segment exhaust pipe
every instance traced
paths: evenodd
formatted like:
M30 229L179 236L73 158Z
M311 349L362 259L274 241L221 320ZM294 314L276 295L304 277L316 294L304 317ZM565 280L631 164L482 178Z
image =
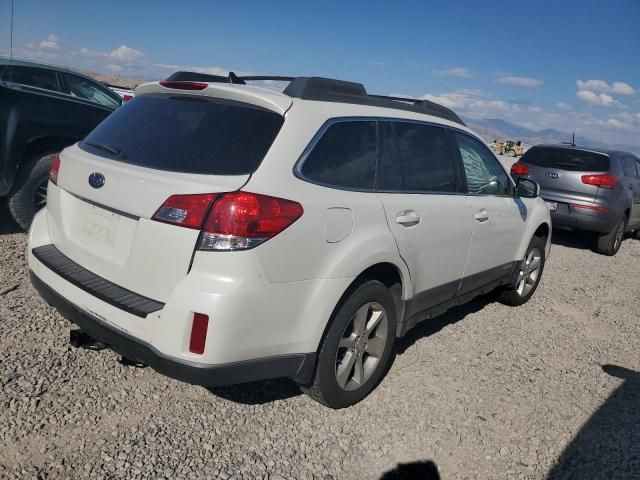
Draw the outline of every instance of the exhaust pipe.
M70 330L70 345L75 348L83 348L98 351L109 347L104 343L94 339L90 336L81 330Z

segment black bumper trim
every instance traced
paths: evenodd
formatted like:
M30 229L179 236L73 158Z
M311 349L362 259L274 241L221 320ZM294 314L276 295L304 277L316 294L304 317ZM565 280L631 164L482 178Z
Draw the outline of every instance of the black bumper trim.
M46 245L32 249L33 255L48 268L67 281L105 302L133 315L143 318L149 314L164 308L164 303L143 296L119 286L91 272L67 257L53 245Z
M114 351L126 358L140 362L169 377L192 384L213 387L284 377L289 377L301 384L310 384L315 366L316 353L284 355L217 365L205 365L176 359L160 353L152 346L124 332L117 330L95 316L79 308L64 298L41 280L31 270L30 275L33 286L47 303L53 306L65 317L93 338L106 344Z

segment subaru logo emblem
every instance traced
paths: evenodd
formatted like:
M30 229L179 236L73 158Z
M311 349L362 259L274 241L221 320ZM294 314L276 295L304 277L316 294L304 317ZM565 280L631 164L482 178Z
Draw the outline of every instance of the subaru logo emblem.
M105 183L105 178L103 174L96 172L93 173L89 175L88 181L90 185L92 187L97 189L102 187Z
M549 178L555 179L559 178L559 174L555 172L550 172L547 174Z

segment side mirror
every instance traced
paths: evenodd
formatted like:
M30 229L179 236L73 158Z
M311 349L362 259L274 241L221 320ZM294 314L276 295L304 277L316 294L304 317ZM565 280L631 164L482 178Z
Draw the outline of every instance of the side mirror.
M540 188L539 184L534 181L530 179L524 178L518 178L516 185L516 196L526 198L535 198L539 196L540 192Z

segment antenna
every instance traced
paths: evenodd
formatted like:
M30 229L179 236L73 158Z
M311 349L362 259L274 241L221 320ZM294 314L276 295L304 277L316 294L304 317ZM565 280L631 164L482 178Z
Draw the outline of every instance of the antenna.
M11 0L11 10L10 31L10 63L12 63L13 59L13 37L14 15L14 0Z
M575 132L572 132L572 146L576 146L575 141Z

